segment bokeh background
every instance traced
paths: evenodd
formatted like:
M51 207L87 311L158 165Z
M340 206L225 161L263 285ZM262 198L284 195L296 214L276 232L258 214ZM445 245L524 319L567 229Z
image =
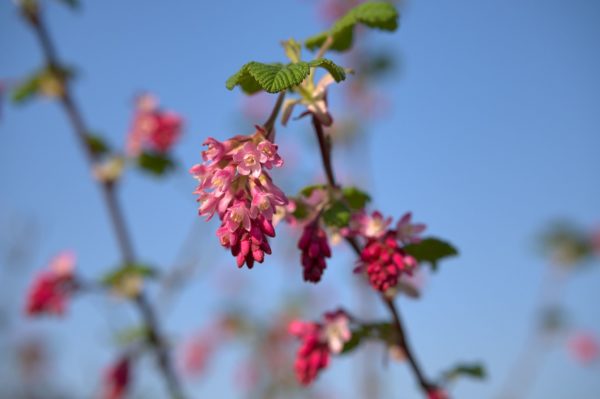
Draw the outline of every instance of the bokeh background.
M496 398L538 318L540 291L551 260L540 251L538 237L555 219L567 220L590 231L600 224L600 47L600 4L590 0L465 1L402 2L400 30L393 34L365 34L358 60L373 50L394 60L390 71L371 83L377 100L354 132L334 149L334 161L342 181L362 186L373 196L373 207L397 218L410 209L417 220L427 223L429 233L449 239L460 249L460 257L444 262L438 273L426 275L422 299L399 301L412 343L427 373L432 376L460 361L482 361L487 369L486 381L459 380L452 390L455 398ZM208 135L220 139L251 132L253 124L263 122L275 98L259 97L249 100L224 88L224 80L248 60L273 61L285 59L278 41L293 37L301 40L327 27L327 5L314 1L105 1L85 1L76 13L52 1L44 2L47 19L62 58L77 69L75 93L91 126L117 147L122 146L131 121L133 97L143 89L157 94L163 105L185 117L185 134L175 150L180 167L167 179L151 178L134 170L128 171L120 194L139 257L165 270L186 263L194 270L182 288L162 302L162 317L171 339L182 343L207 327L224 311L239 310L257 323L267 325L291 302L310 320L339 305L371 318L385 317L385 309L357 284L350 251L339 245L320 285L302 283L299 256L287 230L280 232L275 255L251 270L239 270L214 237L215 224L199 221L188 168L200 160L201 144ZM101 384L102 371L120 351L115 335L138 322L136 314L127 302L95 294L76 298L64 319L25 320L22 310L28 281L58 251L69 247L78 254L80 273L92 280L118 263L118 253L102 203L68 124L56 104L44 99L18 108L4 99L0 116L0 220L2 243L0 346L0 394L7 398L23 384L23 356L43 356L48 366L36 381L48 396L93 398ZM368 356L361 352L335 360L310 391L323 397L363 398L365 391L358 386L375 374L380 397L420 398L406 364L387 360L383 348L373 345ZM570 356L561 333L548 350L526 398L600 398L600 364L582 366ZM190 397L248 397L249 388L240 382L240 363L257 346L253 340L232 338L218 348L202 375L184 379ZM12 1L0 2L0 78L10 82L40 66L43 57L32 34L22 22ZM274 177L290 193L323 178L308 120L302 119L278 130L278 141L289 168ZM570 328L600 333L600 269L590 261L570 275L560 294ZM166 397L150 358L136 371L133 398ZM331 105L340 122L355 112L349 99L333 93ZM40 347L38 355L29 353L31 345ZM160 285L149 287L160 298Z

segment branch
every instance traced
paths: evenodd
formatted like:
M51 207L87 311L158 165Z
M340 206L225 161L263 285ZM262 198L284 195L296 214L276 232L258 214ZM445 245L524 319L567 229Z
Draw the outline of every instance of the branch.
M171 362L167 345L160 332L160 326L154 310L144 293L140 292L133 300L140 313L149 332L149 340L155 353L159 367L167 384L170 395L173 399L184 399L185 397ZM135 257L132 244L123 213L116 195L116 187L114 183L106 182L98 182L109 216L120 251L123 264L135 263ZM72 126L76 139L86 156L89 166L93 169L99 157L94 153L88 143L88 130L79 108L74 100L67 81L64 81L62 92L58 99L64 110ZM47 65L52 68L60 65L53 42L50 36L38 10L23 10L24 17L31 25L41 45Z
M408 360L410 367L424 394L426 395L437 387L425 377L422 371L408 341L398 310L393 300L381 294L380 298L384 302L392 317L398 346L402 348ZM318 140L323 165L327 178L328 184L331 188L336 189L337 185L331 158L331 148L330 143L325 135L321 122L313 115L312 121ZM361 246L354 237L346 237L347 242L359 257L362 251Z

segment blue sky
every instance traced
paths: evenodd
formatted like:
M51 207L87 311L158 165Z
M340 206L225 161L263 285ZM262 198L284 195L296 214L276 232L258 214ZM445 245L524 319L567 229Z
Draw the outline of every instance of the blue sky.
M413 341L426 370L432 375L460 360L483 360L491 376L485 383L459 382L454 392L458 398L493 398L527 335L546 262L535 249L535 236L552 220L564 217L589 229L600 224L600 111L600 24L600 4L589 0L408 2L404 5L399 32L370 37L372 44L391 50L402 62L401 73L380 83L379 88L389 99L392 111L368 125L368 144L351 157L337 157L338 163L352 161L351 169L371 173L361 181L374 197L373 206L397 217L411 209L417 220L428 223L429 233L448 238L460 248L461 256L442 265L442 270L430 279L423 301L399 301ZM81 12L73 13L49 1L47 18L63 59L78 69L75 92L90 125L118 147L129 125L133 95L141 89L158 93L163 104L186 117L186 133L176 155L187 168L199 160L200 144L208 135L223 139L239 132L240 93L225 90L224 80L248 60L283 60L278 41L291 37L302 39L322 29L312 1L114 1L84 2ZM4 103L0 123L0 182L5 194L0 197L0 222L14 217L33 218L41 232L34 263L40 266L56 251L66 247L77 250L84 275L94 277L119 261L103 207L64 117L56 105L42 99L20 108ZM193 183L183 170L164 184L133 172L128 174L121 195L139 256L160 265L169 265L196 218ZM110 332L134 317L128 306L93 297L76 303L68 320L22 327L48 330L60 351L59 373L84 394L89 392L89 378L111 359ZM347 262L333 262L323 286L305 286L280 269L287 259L277 258L244 273L249 285L243 297L266 319L290 288L340 294L312 312L314 318L333 305L355 303ZM529 397L596 399L600 393L598 365L587 370L573 363L561 347L551 352ZM0 3L0 78L17 78L35 69L42 62L39 48L9 2ZM214 292L215 272L198 274L169 315L167 328L178 336L203 325L224 300ZM565 288L564 299L573 325L600 333L599 294L600 272L596 266L575 274ZM241 349L233 349L207 382L193 386L199 396L210 397L227 387L235 357ZM348 383L353 357L336 361L318 384L331 385L352 398ZM405 366L395 364L382 371L399 397L418 398ZM311 142L306 119L278 132L283 152L285 142ZM234 268L217 246L197 244L203 263ZM307 145L295 156L304 166L319 165ZM214 225L201 227L206 240L213 240ZM94 345L83 359L76 345ZM384 310L375 305L375 316L384 316ZM312 182L292 181L294 188Z

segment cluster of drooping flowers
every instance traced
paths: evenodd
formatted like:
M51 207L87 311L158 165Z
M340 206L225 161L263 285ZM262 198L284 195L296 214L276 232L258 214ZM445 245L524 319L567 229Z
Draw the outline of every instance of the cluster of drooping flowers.
M126 397L128 388L129 388L131 377L131 369L130 365L131 361L130 356L124 355L115 363L108 368L104 377L103 392L101 398L104 399L122 399Z
M75 256L72 252L64 251L52 259L47 269L41 272L35 279L30 287L27 298L26 311L29 315L47 314L62 315L64 312L69 298L75 291L77 287L74 276Z
M405 214L396 225L396 229L387 229L388 221L383 219L380 214L375 213L370 217L364 217L366 227L357 230L372 233L368 235L364 235L367 241L360 255L359 266L355 271L366 272L371 286L377 290L384 293L398 284L400 278L403 273L411 274L417 265L416 259L408 254L403 249L403 245L420 242L418 236L426 227L422 224L411 224L411 213ZM380 228L369 228L374 225Z
M157 98L150 94L142 94L137 98L136 107L131 129L128 136L127 143L127 154L134 157L139 155L144 150L148 150L152 152L163 153L167 153L180 136L182 124L182 118L174 112L161 110L158 105Z
M324 323L306 322L295 320L290 323L288 332L301 340L301 345L296 355L295 368L296 377L300 384L304 385L308 385L314 381L317 377L319 372L327 367L329 363L330 354L338 354L343 350L344 344L350 340L352 335L351 331L349 327L350 322L350 318L342 309L324 314Z
M253 135L237 136L223 142L210 138L204 143L208 148L202 152L203 163L194 165L189 172L200 182L194 193L198 195L199 206L199 214L210 219L216 212L223 223L217 231L221 245L229 249L236 258L238 267L247 266L252 269L255 261L261 263L264 259L264 254L270 254L271 250L267 237L274 237L273 216L278 207L286 205L288 201L285 195L272 181L267 170L282 165L283 161L277 153L277 145L266 139L264 130L259 127Z
M319 218L315 218L313 221L305 225L302 235L298 243L298 248L302 251L301 260L303 268L303 275L304 281L309 281L314 283L319 282L326 266L326 262L325 258L331 258L331 251L327 239L327 233L319 226Z

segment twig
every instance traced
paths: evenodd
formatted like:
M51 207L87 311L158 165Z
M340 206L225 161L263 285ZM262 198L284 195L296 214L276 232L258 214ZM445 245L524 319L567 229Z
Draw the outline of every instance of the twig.
M392 317L398 346L402 348L408 360L410 366L422 390L426 395L430 392L435 389L435 384L431 383L425 376L421 369L409 343L397 308L393 300L382 294L380 297L389 311ZM321 156L328 183L331 188L336 189L337 185L331 159L330 149L330 145L324 133L322 125L314 115L312 121L318 139ZM359 257L362 251L359 243L352 237L347 237L346 241L352 248Z
M170 395L173 399L184 399L185 397L171 362L167 345L162 336L160 327L154 310L144 293L140 292L133 300L143 319L149 334L149 340L155 353L159 367L167 384ZM120 251L123 263L128 264L135 263L135 256L123 213L116 194L114 183L106 182L98 182L106 206ZM89 166L93 169L99 159L88 143L87 137L89 131L69 88L68 82L64 81L62 92L58 99L69 119L78 142L86 156ZM60 65L54 45L38 10L24 10L25 19L30 23L41 45L48 68L56 67Z

